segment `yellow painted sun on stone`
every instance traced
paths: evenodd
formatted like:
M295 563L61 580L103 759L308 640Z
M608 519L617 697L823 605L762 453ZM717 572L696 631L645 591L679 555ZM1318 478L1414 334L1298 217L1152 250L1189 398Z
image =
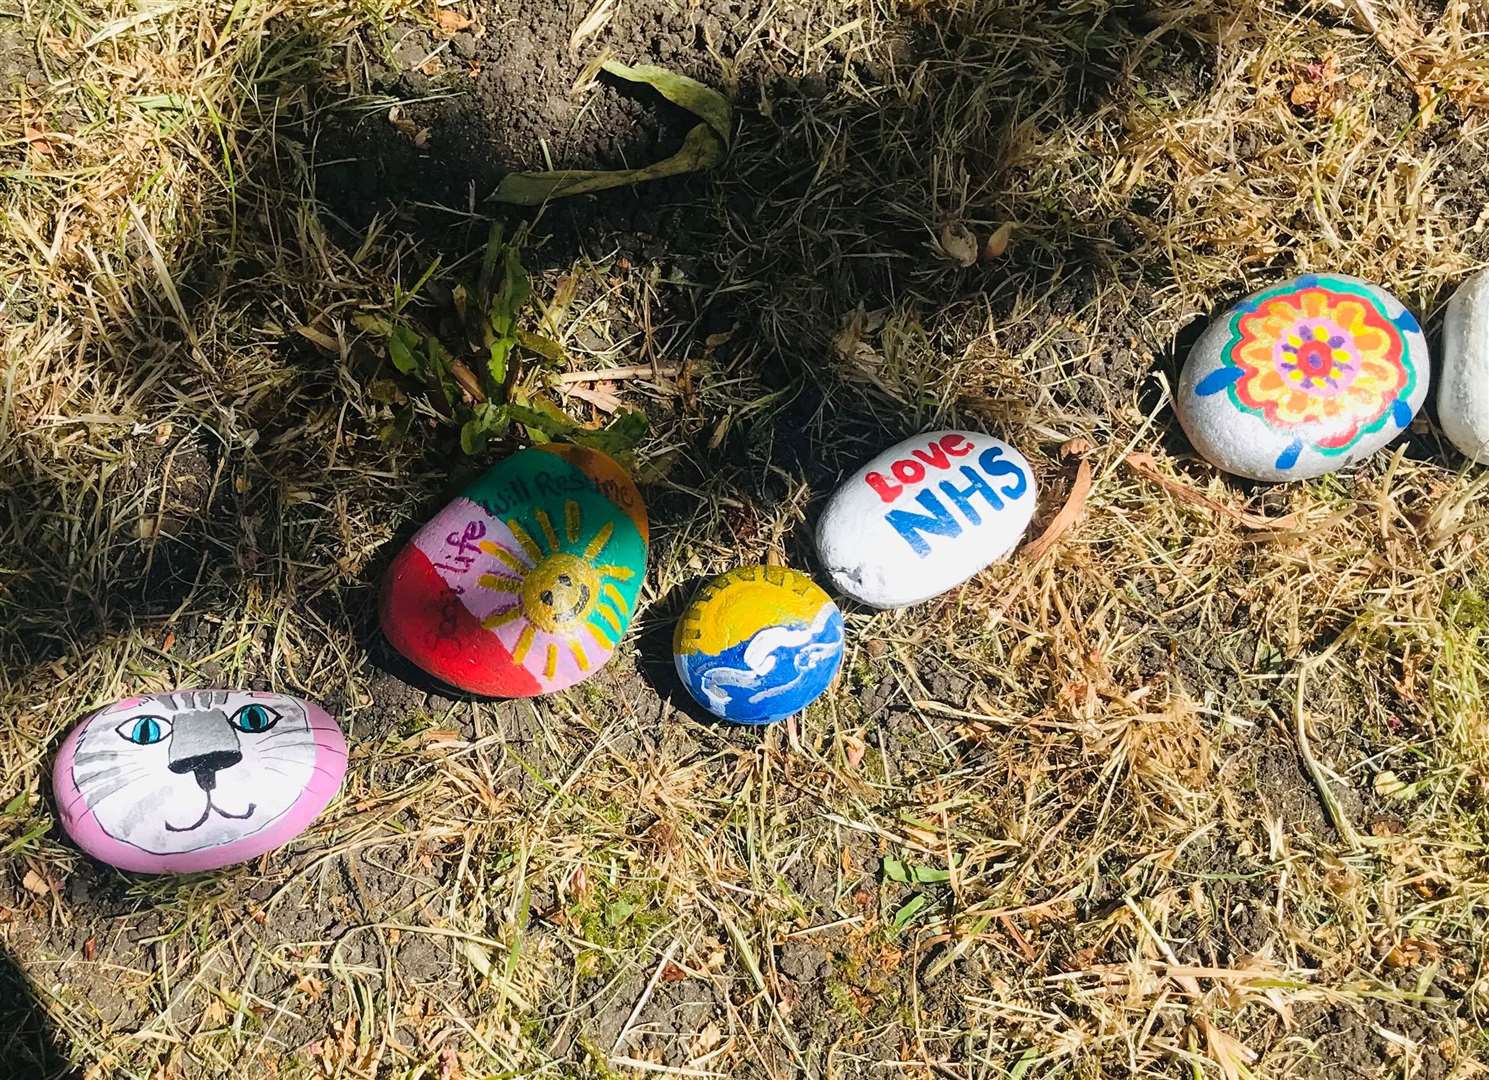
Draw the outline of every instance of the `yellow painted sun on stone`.
M591 661L586 649L586 633L603 653L613 649L627 622L629 603L614 583L629 581L635 572L628 566L597 561L610 541L615 526L607 521L586 542L581 506L571 499L564 507L562 539L552 518L542 508L535 511L536 531L514 516L505 522L521 549L521 555L491 541L480 541L479 548L497 559L506 570L484 573L477 582L481 587L514 596L515 602L492 613L482 623L492 631L520 619L525 621L511 655L516 662L524 663L536 644L543 649L543 674L551 679L558 668L561 647L567 647L579 669L588 671Z

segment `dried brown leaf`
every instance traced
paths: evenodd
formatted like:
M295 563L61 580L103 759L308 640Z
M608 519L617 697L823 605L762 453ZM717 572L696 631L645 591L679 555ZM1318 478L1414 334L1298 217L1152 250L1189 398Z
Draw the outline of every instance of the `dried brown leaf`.
M438 9L435 14L435 22L442 33L453 35L469 28L475 23L472 18L452 8L443 7Z
M43 131L27 123L24 129L24 138L31 151L41 157L50 158L54 155L54 148Z
M1000 258L1006 253L1013 229L1013 222L1004 222L987 238L982 247L980 255L981 259L984 263Z
M1031 561L1037 560L1051 549L1058 540L1079 518L1091 489L1093 481L1089 460L1082 459L1079 463L1076 476L1065 504L1050 522L1040 536L1023 548L1022 557Z
M976 237L966 225L959 222L947 222L942 226L938 238L938 255L963 267L970 267L977 261L979 248Z

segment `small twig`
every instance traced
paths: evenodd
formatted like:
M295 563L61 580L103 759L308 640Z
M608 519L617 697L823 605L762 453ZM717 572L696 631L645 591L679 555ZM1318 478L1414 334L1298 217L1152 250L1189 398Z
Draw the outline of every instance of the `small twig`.
M651 997L655 989L680 942L680 939L674 939L659 961L650 979L636 1002L614 1041L611 1053L613 1055L620 1051L633 1025L644 1007Z
M1303 703L1307 674L1316 661L1304 661L1298 668L1293 732L1300 756L1318 792L1327 815L1335 829L1351 851L1358 851L1367 846L1345 814L1330 786L1324 771L1312 752L1307 734Z
M681 366L667 366L637 365L639 366L620 367L594 371L586 371L565 373L558 376L558 382L565 384L624 380L636 378L675 378L681 371Z
M855 915L808 927L781 935L786 940L793 940L831 929L862 923L865 917L861 915Z
M472 370L462 361L453 361L450 367L451 373L455 380L465 392L478 402L485 402L487 398L478 378Z
M1001 914L997 916L999 922L1027 961L1032 964L1038 957L1037 953L1018 929L1009 916Z
M1226 516L1251 529L1282 530L1300 524L1301 512L1297 511L1279 518L1268 518L1264 516L1234 509L1188 486L1166 476L1158 469L1155 459L1147 453L1133 452L1124 459L1126 464L1140 475L1152 481L1182 500L1211 510Z

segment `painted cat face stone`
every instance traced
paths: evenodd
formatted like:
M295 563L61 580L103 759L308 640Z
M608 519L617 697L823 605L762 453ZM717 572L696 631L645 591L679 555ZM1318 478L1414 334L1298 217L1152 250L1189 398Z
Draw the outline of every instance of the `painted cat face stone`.
M221 690L198 690L130 698L100 710L77 725L65 740L54 768L54 789L64 830L86 853L123 870L155 873L211 870L245 861L288 842L305 829L337 793L346 768L346 744L337 723L315 704L279 694Z

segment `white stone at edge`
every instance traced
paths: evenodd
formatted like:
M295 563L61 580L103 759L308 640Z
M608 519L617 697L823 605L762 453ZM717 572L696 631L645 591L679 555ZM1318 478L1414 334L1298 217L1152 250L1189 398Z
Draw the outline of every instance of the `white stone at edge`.
M1025 456L1005 442L980 433L948 430L924 433L887 449L843 482L828 502L817 527L817 551L823 570L842 593L877 608L898 608L925 601L961 584L1017 547L1035 513L1038 486ZM930 553L922 558L885 516L895 508L923 514L925 508L915 501L922 491L948 481L965 490L971 483L960 470L964 464L980 471L978 458L991 447L1002 451L999 459L1021 469L1026 482L1017 498L1002 493L1016 485L1011 475L986 477L1000 495L1004 509L994 510L981 495L972 499L981 521L974 526L952 500L940 500L962 528L960 536L922 535ZM950 460L948 469L925 464L926 477L908 485L891 476L892 464L956 434L974 445L971 452ZM866 477L875 471L904 490L889 504L868 484Z
M1442 371L1437 397L1439 423L1445 435L1464 455L1477 462L1489 462L1489 270L1467 279L1455 293L1446 310L1444 325Z

